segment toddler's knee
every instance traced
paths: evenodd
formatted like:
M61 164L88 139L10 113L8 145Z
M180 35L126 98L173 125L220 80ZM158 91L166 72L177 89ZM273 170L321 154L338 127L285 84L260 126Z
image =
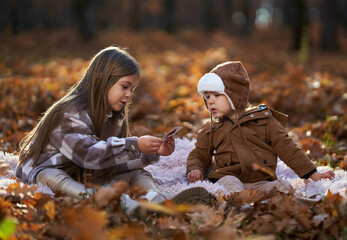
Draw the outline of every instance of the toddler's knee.
M229 183L242 184L242 182L236 177L231 175L227 175L225 176L224 176L217 181L220 183Z
M232 180L241 181L236 177L231 175L227 175L221 178L222 179Z
M239 192L246 189L244 185L237 177L230 175L226 175L219 179L216 183L221 185L229 192Z
M277 180L277 182L276 186L277 190L284 193L288 193L292 191L293 189L293 188L290 183L282 180Z

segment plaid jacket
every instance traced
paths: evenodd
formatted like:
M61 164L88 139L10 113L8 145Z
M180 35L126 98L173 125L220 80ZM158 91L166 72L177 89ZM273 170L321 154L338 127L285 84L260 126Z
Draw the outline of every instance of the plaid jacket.
M105 139L101 140L95 136L94 128L90 117L86 110L80 109L82 107L71 106L64 115L64 119L56 129L51 134L50 141L46 148L45 152L40 155L36 166L33 166L33 160L29 159L22 164L17 166L16 171L16 176L26 183L36 183L36 176L41 170L52 167L61 168L71 175L75 174L78 167L91 170L106 170L115 167L115 173L122 173L134 169L139 169L157 161L160 157L156 154L143 154L139 152L137 145L137 137L118 138L117 136L123 123L123 119L117 120L115 124L111 124L112 116L108 116L105 129L106 135Z

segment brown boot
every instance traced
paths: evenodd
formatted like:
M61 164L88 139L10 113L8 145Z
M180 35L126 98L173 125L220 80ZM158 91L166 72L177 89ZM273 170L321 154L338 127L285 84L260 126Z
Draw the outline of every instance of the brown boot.
M201 187L194 187L182 191L172 198L173 201L177 204L184 204L182 203L191 204L209 204L211 199L213 197L205 188Z

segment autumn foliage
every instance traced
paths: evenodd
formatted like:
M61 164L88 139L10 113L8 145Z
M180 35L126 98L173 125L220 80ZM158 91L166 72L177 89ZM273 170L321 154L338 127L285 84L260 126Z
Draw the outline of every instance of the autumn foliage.
M289 127L291 136L317 165L326 165L347 170L347 98L346 94L347 64L346 53L324 53L313 50L307 56L309 60L304 65L299 62L298 53L289 51L289 43L275 33L266 35L258 34L246 39L233 38L220 33L183 32L173 36L158 32L105 32L88 44L80 42L74 32L67 29L53 32L32 32L13 37L1 36L0 73L0 150L17 154L19 142L27 131L31 130L43 112L66 92L82 75L90 59L97 51L111 44L128 47L131 54L140 62L141 78L131 110L132 134L137 135L152 134L160 137L177 124L185 128L178 134L182 137L194 138L204 119L209 117L200 96L196 92L197 83L201 76L223 61L232 60L242 61L251 79L250 103L254 105L264 103L289 115ZM292 193L269 198L256 191L246 191L225 197L218 196L211 206L177 206L169 201L160 206L142 201L142 212L137 219L130 218L122 212L119 198L124 191L138 198L139 189L129 189L125 184L115 184L99 191L92 197L79 201L59 196L53 197L40 193L35 193L35 187L22 185L18 182L9 186L0 197L0 239L160 239L237 239L251 237L261 237L265 239L343 239L347 237L347 203L340 195L328 193L323 200L313 205L304 205L295 201ZM5 176L8 169L5 163L0 163L0 173Z

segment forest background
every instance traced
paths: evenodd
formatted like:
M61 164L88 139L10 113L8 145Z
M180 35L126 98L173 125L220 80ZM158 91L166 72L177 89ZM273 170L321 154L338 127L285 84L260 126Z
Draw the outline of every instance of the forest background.
M180 125L185 126L178 136L193 139L204 120L209 117L202 100L196 91L197 83L201 76L223 61L234 60L242 61L251 79L250 102L254 105L262 103L289 115L289 128L291 136L317 165L327 165L335 169L347 169L347 94L346 90L347 74L347 0L297 0L293 1L277 0L188 0L118 0L64 0L60 1L42 0L0 1L0 151L17 155L19 141L34 127L42 113L58 99L76 82L80 79L91 57L101 49L113 44L124 47L138 60L141 68L141 79L130 114L132 134L137 136L152 134L160 137L173 126ZM333 195L315 209L310 209L312 214L294 222L286 222L280 230L271 229L257 229L265 220L254 216L265 209L255 211L235 224L236 220L225 212L208 210L209 217L220 224L198 224L187 219L186 212L193 209L180 210L172 205L165 210L176 217L151 217L151 223L127 219L117 210L107 211L93 202L71 203L58 207L59 197L53 200L42 195L27 195L33 189L29 186L12 185L6 191L15 190L15 197L5 196L1 198L1 217L0 237L22 238L32 236L38 238L61 238L57 230L67 226L62 223L83 207L84 214L95 217L83 223L98 225L89 235L98 234L111 239L115 236L133 237L136 233L153 238L167 237L208 238L217 232L221 238L227 233L242 237L254 234L287 238L294 236L301 238L323 236L346 237L346 215L340 215L343 198ZM323 210L331 217L314 225L313 218ZM83 238L78 231L65 229L68 237ZM303 208L292 208L286 215L294 215ZM241 200L260 203L249 195ZM241 210L236 203L232 211ZM242 198L235 195L234 202ZM26 197L17 197L24 192ZM172 231L170 225L175 227L176 232ZM270 223L277 222L271 217ZM42 205L45 209L37 210Z

